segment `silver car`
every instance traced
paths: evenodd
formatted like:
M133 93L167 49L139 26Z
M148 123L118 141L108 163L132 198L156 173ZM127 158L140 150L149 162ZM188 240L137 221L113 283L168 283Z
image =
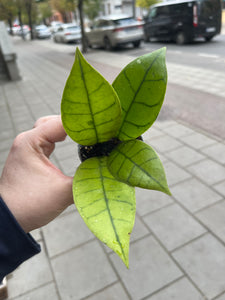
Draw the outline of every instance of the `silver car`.
M79 42L81 39L81 30L79 26L75 24L71 23L67 24L64 24L58 28L57 32L54 35L53 40L56 42L66 43L73 42Z
M134 47L139 47L141 42L143 39L143 22L137 21L131 17L124 15L111 15L103 17L97 19L90 28L89 30L86 30L86 42L89 47L96 46L104 47L107 51L119 46L127 44L132 43Z
M51 37L51 33L48 27L44 25L38 25L40 26L36 26L34 30L34 34L35 38L43 39L45 38L49 38Z

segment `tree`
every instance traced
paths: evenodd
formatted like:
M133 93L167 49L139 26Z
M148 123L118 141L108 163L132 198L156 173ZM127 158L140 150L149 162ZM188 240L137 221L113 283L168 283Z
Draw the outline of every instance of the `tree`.
M66 24L68 21L68 15L67 17L68 12L74 11L76 7L76 1L72 0L50 0L51 6L56 10L61 13L63 20Z
M12 26L13 28L13 20L15 16L17 13L17 11L15 3L13 0L1 0L0 3L0 19L5 20L7 20L8 23L10 28L10 34L13 35Z
M94 20L98 15L101 10L102 5L103 1L104 0L85 0L84 3L84 13L90 20Z
M136 5L139 7L143 8L147 8L147 9L151 6L159 2L160 1L154 0L136 0Z
M52 16L52 12L51 7L49 3L50 2L42 2L38 4L38 10L40 14L40 16L44 24L47 25L46 19L50 18Z

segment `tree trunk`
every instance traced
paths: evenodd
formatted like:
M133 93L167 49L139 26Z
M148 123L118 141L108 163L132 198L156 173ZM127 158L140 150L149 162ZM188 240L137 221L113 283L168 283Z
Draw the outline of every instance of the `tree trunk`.
M136 19L136 0L132 0L132 6L133 14L133 18Z
M21 12L21 8L19 6L18 13L18 17L21 30L21 36L24 41L25 39L23 28L22 16Z
M10 18L8 18L8 22L10 30L10 35L14 36L12 35L14 35L12 28L13 27L12 24L12 19Z
M83 0L79 0L78 4L78 8L79 12L80 22L82 37L82 53L86 53L87 51L87 45L85 37L84 23L83 20Z
M28 21L30 29L30 39L33 40L34 38L33 31L32 16L32 0L26 0L26 1L25 5L28 17Z

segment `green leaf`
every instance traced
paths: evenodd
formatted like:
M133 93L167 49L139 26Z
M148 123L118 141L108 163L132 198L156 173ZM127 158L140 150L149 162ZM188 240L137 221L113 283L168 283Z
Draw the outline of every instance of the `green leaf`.
M68 135L76 142L83 145L91 145L104 142L114 137L120 125L121 119L121 107L117 95L112 87L83 57L78 48L76 49L75 61L65 86L61 104L61 112L63 125Z
M136 138L146 131L153 123L157 117L161 108L165 96L167 80L167 72L165 62L165 56L166 48L162 48L149 54L147 54L138 58L126 66L117 77L113 83L113 87L117 93L121 103L122 109L122 122L119 131L117 135L119 139L124 141Z
M170 195L171 195L167 184L166 177L163 166L159 158L154 150L148 145L141 141L137 140L132 140L130 141L124 142L119 145L113 150L108 158L108 166L109 170L115 178L124 182L132 186L136 186L148 189L158 190Z
M129 263L129 241L131 232L134 224L136 205L134 188L116 180L109 172L107 166L107 158L105 157L98 158L94 157L83 162L78 168L73 181L73 193L76 206L80 214L89 228L100 240L108 245L111 249L115 251L128 267Z

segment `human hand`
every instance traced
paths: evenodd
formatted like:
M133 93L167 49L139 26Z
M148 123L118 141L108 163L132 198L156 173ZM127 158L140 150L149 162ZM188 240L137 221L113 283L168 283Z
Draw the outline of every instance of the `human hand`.
M48 158L53 151L55 146L55 142L63 141L66 137L61 120L61 116L49 116L38 119L33 129L19 134L15 139L5 164L0 181L0 193L6 204L26 233L47 224L58 215L73 202L72 191L72 177L65 176Z

